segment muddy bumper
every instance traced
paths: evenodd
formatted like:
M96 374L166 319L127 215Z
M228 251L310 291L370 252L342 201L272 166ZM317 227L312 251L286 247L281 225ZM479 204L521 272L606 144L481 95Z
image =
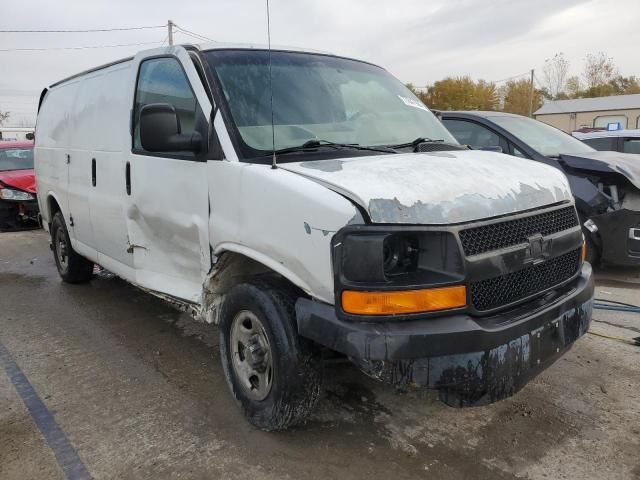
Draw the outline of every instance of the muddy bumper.
M38 214L39 212L37 200L22 201L0 200L0 230L18 229L37 226L38 224Z
M575 341L587 331L590 325L594 290L591 265L585 263L578 278L553 297L543 298L511 311L490 317L479 318L463 315L400 322L360 323L343 321L337 317L333 306L301 298L296 305L298 328L301 335L329 348L347 355L369 375L395 385L438 388L441 400L450 405L459 407L491 403L512 395L569 349Z
M598 229L597 235L601 244L602 260L605 263L624 266L635 266L640 265L640 212L626 209L622 209L591 217L591 220L597 225Z

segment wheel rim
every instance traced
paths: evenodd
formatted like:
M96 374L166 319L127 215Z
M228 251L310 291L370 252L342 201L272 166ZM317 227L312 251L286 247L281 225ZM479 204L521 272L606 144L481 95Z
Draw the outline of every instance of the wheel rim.
M60 228L56 230L55 241L55 247L56 255L59 267L62 272L66 272L68 265L68 245L67 241L66 236Z
M262 400L267 397L272 387L273 375L273 367L271 347L263 324L252 312L243 310L236 315L232 323L230 336L232 364L235 376L247 396L255 400Z

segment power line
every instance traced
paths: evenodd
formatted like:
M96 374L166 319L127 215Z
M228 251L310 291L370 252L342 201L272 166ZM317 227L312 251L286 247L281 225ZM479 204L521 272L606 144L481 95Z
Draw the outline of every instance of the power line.
M495 83L493 84L499 83L513 79L525 76L526 75L530 75L530 70L521 74L515 75L498 80L489 80L488 83ZM416 89L423 90L428 88L430 86L428 85L422 86L418 86L414 85L415 90Z
M526 75L530 75L530 71L528 71L521 74L512 76L498 80L491 81L491 83L499 83L517 78L522 77Z
M76 50L91 49L106 48L123 47L136 46L157 44L162 42L156 41L152 42L148 42L136 43L125 44L103 45L88 46L66 47L59 47L37 48L26 48L4 49L0 49L0 52L30 51L40 51L63 50Z
M175 32L178 33L180 33L185 35L196 40L202 41L206 39L204 39L200 37L194 36L196 35L191 35L191 34L180 31Z
M5 29L0 30L0 33L83 33L102 32L121 31L140 30L147 29L166 28L166 25L156 25L152 26L123 27L121 27L94 29L68 29L64 30L48 29L11 29L13 30Z
M215 42L215 40L211 38L205 36L185 29L174 23L173 26L177 28L180 31L188 35L190 35L194 37L213 42Z

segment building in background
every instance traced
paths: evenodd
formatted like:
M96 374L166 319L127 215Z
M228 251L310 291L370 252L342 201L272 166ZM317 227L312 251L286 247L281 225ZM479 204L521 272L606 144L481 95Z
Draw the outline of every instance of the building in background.
M633 129L640 128L640 93L630 95L624 95L590 98L548 101L541 108L534 112L534 117L538 120L558 128L568 133L584 128L607 128L609 124L619 123L622 129Z
M19 141L32 140L35 129L32 127L6 127L0 126L0 140L15 140Z

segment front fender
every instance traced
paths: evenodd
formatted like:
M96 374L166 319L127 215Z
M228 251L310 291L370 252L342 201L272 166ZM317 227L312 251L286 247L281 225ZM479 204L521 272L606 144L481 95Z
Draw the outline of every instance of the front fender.
M208 168L211 211L209 228L210 240L214 254L228 250L248 256L287 278L311 296L329 303L333 303L334 295L333 274L331 260L331 239L334 233L349 223L363 223L362 217L352 202L314 181L280 168L273 169L269 166L236 162L219 161L210 163Z

